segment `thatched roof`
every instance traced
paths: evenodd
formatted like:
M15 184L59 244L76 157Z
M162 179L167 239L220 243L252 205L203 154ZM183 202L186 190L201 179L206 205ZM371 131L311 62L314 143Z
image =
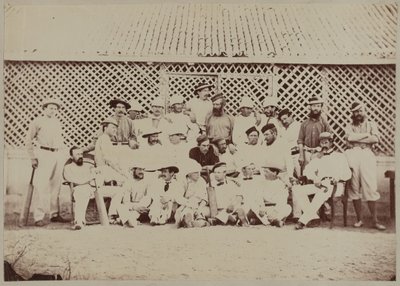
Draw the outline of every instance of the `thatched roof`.
M101 5L89 5L15 6L6 8L5 60L28 60L61 61L65 60L84 61L143 61L166 62L176 61L189 62L233 62L346 64L387 63L395 63L397 23L397 4L345 4L341 3L299 4L247 4L227 3L221 4L167 3L169 4Z

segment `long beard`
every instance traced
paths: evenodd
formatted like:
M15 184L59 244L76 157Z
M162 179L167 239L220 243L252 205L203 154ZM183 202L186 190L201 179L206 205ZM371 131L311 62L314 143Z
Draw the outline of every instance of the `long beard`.
M76 163L78 166L82 166L83 164L83 158L78 158L80 159L76 160Z
M212 111L214 116L222 116L223 112L223 108L222 107L219 109L213 108L213 109Z
M310 110L309 117L315 119L319 119L321 115L321 111L315 112L311 111Z
M358 116L352 116L351 118L353 122L354 125L358 125L364 122L364 118L365 120L364 116L360 115L356 115Z

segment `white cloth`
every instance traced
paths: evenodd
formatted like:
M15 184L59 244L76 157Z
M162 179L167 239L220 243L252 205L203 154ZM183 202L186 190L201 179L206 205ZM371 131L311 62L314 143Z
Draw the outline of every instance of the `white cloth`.
M182 129L182 133L187 137L187 142L191 144L195 144L197 138L200 134L200 129L198 125L194 123L191 122L190 117L182 113L170 113L166 116L173 122L170 124L178 126L181 131Z
M250 128L256 125L256 119L253 114L251 114L247 117L245 117L241 115L236 116L235 119L235 124L233 130L233 142L238 145L240 145L245 144L248 140L247 135L245 132Z
M263 192L262 192L264 203L268 204L269 203L276 204L273 206L269 206L265 207L266 214L269 221L271 222L275 220L282 220L289 215L292 210L290 206L287 202L288 196L288 191L286 188L284 183L278 179L273 180L264 180L263 185Z
M263 146L264 150L261 155L264 161L272 160L282 171L282 173L286 173L288 177L293 177L293 169L294 171L293 161L289 147L284 139L277 137L275 141L271 145L267 145Z
M196 122L201 126L205 126L205 120L208 113L212 111L213 107L212 101L208 99L206 100L202 100L198 98L193 98L187 103L186 107L191 110L194 114L196 118Z

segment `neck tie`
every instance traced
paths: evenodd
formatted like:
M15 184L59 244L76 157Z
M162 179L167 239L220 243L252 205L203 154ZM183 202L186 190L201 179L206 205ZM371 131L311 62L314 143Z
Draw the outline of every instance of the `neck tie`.
M170 182L165 182L164 190L166 193L169 189L169 186Z

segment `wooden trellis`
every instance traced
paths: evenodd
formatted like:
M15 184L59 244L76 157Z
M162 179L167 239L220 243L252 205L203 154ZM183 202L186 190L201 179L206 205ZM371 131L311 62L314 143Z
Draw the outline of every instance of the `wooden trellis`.
M337 138L337 146L343 147L343 129L350 120L349 106L355 100L360 100L366 104L369 117L377 122L382 136L378 149L385 155L394 155L395 113L395 65L362 66L279 65L261 64L153 64L126 62L10 62L5 63L5 143L7 147L22 147L29 124L33 119L41 113L41 103L45 97L54 96L62 99L63 107L59 115L64 127L64 137L68 146L88 144L92 136L98 130L100 121L112 114L108 101L116 96L127 100L136 99L149 111L151 102L156 96L164 95L167 102L170 95L179 93L187 100L194 96L194 86L201 81L212 83L227 96L227 112L236 115L242 95L250 96L259 109L266 96L278 95L280 108L286 107L293 111L295 119L301 121L305 119L308 113L306 105L309 97L320 93L326 100L325 112Z

